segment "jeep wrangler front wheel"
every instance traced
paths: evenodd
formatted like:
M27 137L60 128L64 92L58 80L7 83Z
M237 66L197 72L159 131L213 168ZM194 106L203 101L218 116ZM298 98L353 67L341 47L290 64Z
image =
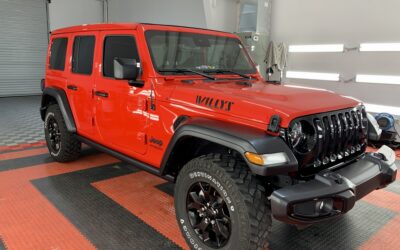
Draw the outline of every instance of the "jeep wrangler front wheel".
M80 154L81 148L81 143L76 139L74 135L70 133L67 129L59 107L58 105L52 105L47 108L47 110L44 123L45 137L48 149L52 158L59 162L66 162L74 160L78 158Z
M229 155L219 154L210 154L193 159L185 165L179 174L175 188L175 206L178 223L186 241L192 249L265 249L268 245L268 237L272 223L270 207L265 187L262 181L257 177L252 175L244 162Z

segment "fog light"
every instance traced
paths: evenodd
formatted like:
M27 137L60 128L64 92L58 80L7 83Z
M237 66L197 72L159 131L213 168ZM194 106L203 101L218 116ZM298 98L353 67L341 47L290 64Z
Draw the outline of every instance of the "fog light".
M326 200L318 201L316 204L316 211L321 215L325 215L331 213L333 209L333 200L331 199L324 199Z
M299 203L293 205L293 212L294 216L313 218L322 217L329 215L334 211L334 205L333 199L329 198L326 199L316 200L315 200Z

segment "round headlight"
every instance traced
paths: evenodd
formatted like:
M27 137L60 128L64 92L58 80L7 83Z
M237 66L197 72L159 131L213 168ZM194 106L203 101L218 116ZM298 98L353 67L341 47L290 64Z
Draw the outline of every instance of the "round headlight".
M297 122L293 124L289 133L290 139L293 147L297 147L301 142L304 138L304 135L301 122Z
M300 153L306 153L310 151L314 148L316 141L316 135L315 130L313 126L309 121L305 120L301 120L293 123L289 128L289 134L290 142L292 146L295 150L296 151Z

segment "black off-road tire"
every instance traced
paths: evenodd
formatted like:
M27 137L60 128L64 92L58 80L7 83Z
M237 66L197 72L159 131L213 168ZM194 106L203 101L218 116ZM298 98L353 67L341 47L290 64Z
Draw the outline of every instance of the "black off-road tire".
M249 249L264 249L268 247L268 238L271 230L272 222L270 204L267 194L266 185L259 177L252 175L245 162L241 159L236 159L230 155L224 154L209 154L194 159L187 163L180 172L176 182L174 195L177 220L183 235L188 245L193 249L216 249L208 247L194 230L191 224L187 211L186 202L190 188L198 182L207 183L216 189L221 195L228 206L232 224L230 237L226 244L219 249L238 249L242 250Z
M77 140L75 136L67 130L64 119L61 112L59 107L56 103L48 107L46 113L44 124L45 136L46 141L50 154L55 161L60 162L67 162L72 161L78 158L80 154L81 150L81 142ZM58 150L53 148L51 145L49 129L49 121L55 121L57 124L59 132L59 136L60 146Z

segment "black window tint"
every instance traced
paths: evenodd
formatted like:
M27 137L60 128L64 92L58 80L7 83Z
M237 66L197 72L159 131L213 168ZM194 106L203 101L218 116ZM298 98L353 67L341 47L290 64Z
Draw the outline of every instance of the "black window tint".
M130 36L110 36L105 38L104 44L103 67L103 75L107 77L114 77L114 66L113 62L115 58L121 58L136 59L139 63L139 57L134 37Z
M77 36L74 41L73 50L72 68L72 72L81 74L85 74L90 75L92 72L93 61L94 53L95 41L95 37L93 36Z
M60 70L64 70L65 66L66 51L67 47L68 39L66 38L54 38L52 44L51 48L50 61L50 69Z

